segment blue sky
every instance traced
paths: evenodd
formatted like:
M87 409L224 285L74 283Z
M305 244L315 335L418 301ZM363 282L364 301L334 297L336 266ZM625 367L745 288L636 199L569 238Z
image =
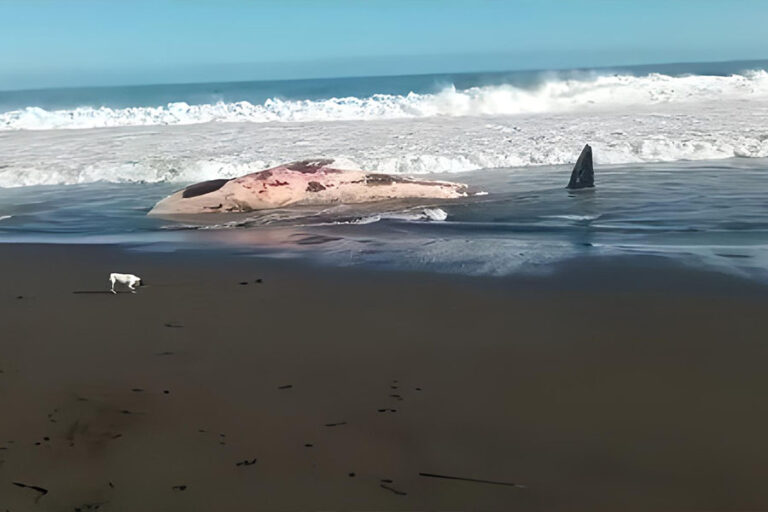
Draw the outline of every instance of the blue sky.
M576 67L665 62L756 59L768 58L768 1L756 0L273 0L0 0L0 89L63 86L291 78Z

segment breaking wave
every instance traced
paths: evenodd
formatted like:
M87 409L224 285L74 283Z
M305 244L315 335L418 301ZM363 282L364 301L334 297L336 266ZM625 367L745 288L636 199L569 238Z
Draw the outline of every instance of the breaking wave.
M590 75L585 78L573 79L553 78L531 88L503 85L475 87L459 90L452 86L433 94L410 93L406 95L378 94L363 98L353 97L333 98L322 100L286 100L272 97L261 104L253 104L247 101L193 105L182 102L170 103L164 106L119 108L84 106L69 110L47 110L33 106L0 114L0 130L83 129L105 127L170 125L182 125L215 122L312 122L461 116L534 114L609 109L665 104L680 104L710 101L768 99L768 71L756 70L728 76L695 75L673 76L655 73L643 76L623 75Z
M243 102L193 106L175 103L167 107L114 109L85 107L68 111L48 111L32 108L0 114L0 188L94 183L186 183L244 175L287 162L317 157L351 160L367 171L394 174L458 173L483 169L572 164L586 142L592 145L599 165L768 157L768 71L753 71L727 76L612 75L571 79L553 78L529 89L507 85L477 87L461 90L450 87L436 94L376 95L366 98L291 101L272 99L259 106ZM48 128L85 128L114 125L112 130L42 130ZM136 128L132 125L190 125ZM236 124L215 124L227 121L249 121Z

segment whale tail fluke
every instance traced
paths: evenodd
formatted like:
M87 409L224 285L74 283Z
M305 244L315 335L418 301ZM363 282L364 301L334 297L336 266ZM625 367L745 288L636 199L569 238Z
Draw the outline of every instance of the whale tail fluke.
M573 169L570 180L566 188L571 190L586 188L594 188L594 174L592 152L591 146L587 144L583 149Z

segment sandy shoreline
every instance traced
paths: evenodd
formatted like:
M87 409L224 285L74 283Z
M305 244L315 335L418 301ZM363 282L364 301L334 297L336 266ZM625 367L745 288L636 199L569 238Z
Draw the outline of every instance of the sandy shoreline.
M768 488L764 483L768 446L767 364L768 287L736 278L674 266L649 258L568 263L548 276L495 279L323 268L299 263L199 253L142 253L101 246L42 246L0 245L2 338L0 352L0 510L120 510L650 510L739 510L768 508ZM72 293L106 291L109 271L136 272L150 284L137 294ZM520 484L525 488L420 476L420 472Z

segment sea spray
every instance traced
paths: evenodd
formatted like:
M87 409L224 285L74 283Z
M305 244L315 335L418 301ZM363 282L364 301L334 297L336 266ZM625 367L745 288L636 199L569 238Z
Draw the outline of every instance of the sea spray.
M440 116L482 116L536 114L602 110L661 104L674 104L721 100L768 100L768 71L755 70L727 76L692 75L674 76L654 73L643 76L588 74L584 77L567 79L556 77L528 88L509 84L471 87L461 90L451 85L436 93L376 94L365 97L334 97L318 100L302 99L289 101L275 96L258 105L247 101L192 104L180 101L157 106L118 108L85 105L74 109L47 110L34 105L0 113L0 130L80 129L131 126L179 125L215 122L314 122L416 118Z

